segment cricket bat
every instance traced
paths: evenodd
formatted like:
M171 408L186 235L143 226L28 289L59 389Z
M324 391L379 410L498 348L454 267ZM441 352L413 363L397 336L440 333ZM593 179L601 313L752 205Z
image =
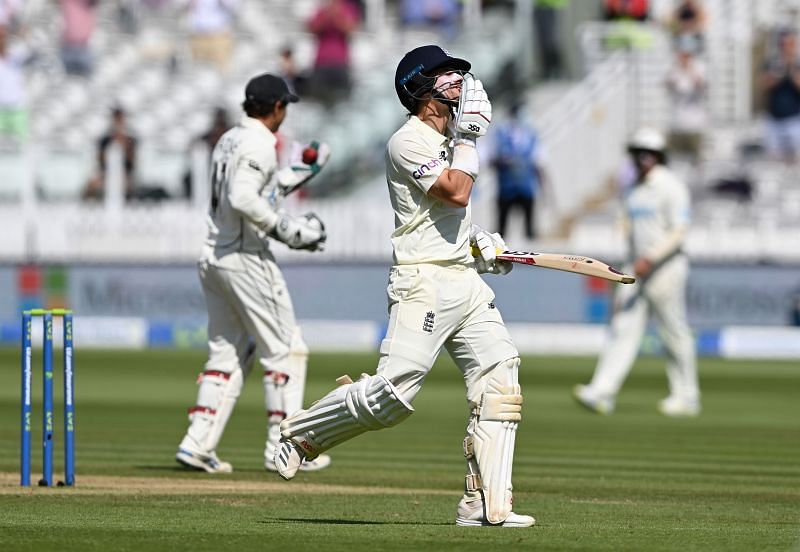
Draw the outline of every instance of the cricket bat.
M540 253L506 250L497 252L497 259L504 261L565 271L597 277L625 284L631 284L636 281L636 277L625 274L602 262L593 258L575 255L552 253ZM478 248L472 246L472 254L477 257L480 253Z

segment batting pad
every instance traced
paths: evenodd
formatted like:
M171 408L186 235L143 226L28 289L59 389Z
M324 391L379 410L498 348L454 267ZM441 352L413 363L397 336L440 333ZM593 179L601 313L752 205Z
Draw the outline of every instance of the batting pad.
M513 358L498 364L490 374L476 414L475 423L470 423L467 436L464 442L465 457L467 457L469 473L466 478L467 491L481 490L483 494L487 521L494 524L502 523L512 511L512 467L516 433L521 414L523 399L518 381L519 358Z
M200 387L198 393L197 405L190 410L190 416L191 424L186 435L195 442L197 446L181 447L206 454L215 451L241 391L243 383L243 374L241 368L237 367L231 374L215 370L207 370L200 376ZM202 450L195 450L198 445Z
M308 410L301 410L281 423L281 434L284 439L290 439L304 450L307 459L314 459L321 453L364 432L397 425L413 413L414 409L400 394L391 382L383 376L364 374L358 381L340 386L315 403Z

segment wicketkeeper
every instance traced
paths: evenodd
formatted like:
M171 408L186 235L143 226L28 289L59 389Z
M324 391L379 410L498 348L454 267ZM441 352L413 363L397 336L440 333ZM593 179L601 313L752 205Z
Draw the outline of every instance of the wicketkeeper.
M469 74L470 62L453 57L436 45L427 45L408 52L396 67L395 88L401 102L409 112L409 119L389 140L386 156L387 181L395 218L393 238L394 260L387 289L390 315L387 334L381 345L377 375L362 375L355 383L348 377L339 378L340 386L306 409L289 416L281 425L282 443L275 460L280 475L290 480L301 466L334 446L365 432L397 425L413 413L412 404L441 349L445 348L463 373L471 413L464 442L467 470L464 495L457 508L457 525L523 527L534 525L534 517L512 513L512 464L517 426L521 419L522 394L518 380L519 357L494 301L494 294L478 273L506 274L511 268L510 263L495 261L496 249L506 247L499 235L493 235L471 224L470 196L480 168L475 139L485 134L491 120L491 105L480 81ZM469 246L477 245L482 255L474 260Z
M279 170L275 135L285 118L289 104L298 100L281 78L267 73L251 79L245 88L244 115L238 125L224 134L213 149L211 173L211 203L208 218L208 235L199 264L199 274L208 309L208 360L200 377L197 403L189 411L190 425L176 455L177 461L189 467L212 473L227 473L233 471L232 465L217 458L216 450L255 356L263 372L263 382L268 419L265 452L266 470L276 470L273 460L280 437L279 422L302 407L308 351L296 324L292 303L282 274L270 250L269 241L277 240L294 249L321 251L327 239L321 219L312 213L296 217L281 208L283 197L318 173L329 157L329 147L319 144L316 161L309 165L302 161L303 146L294 143L290 164ZM321 470L330 463L330 458L323 454L298 466L302 470Z

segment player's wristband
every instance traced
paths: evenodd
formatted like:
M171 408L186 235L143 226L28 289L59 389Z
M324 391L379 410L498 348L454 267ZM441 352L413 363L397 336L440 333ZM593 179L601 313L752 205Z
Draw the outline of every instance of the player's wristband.
M456 144L454 148L453 159L450 166L450 169L462 171L470 176L473 180L476 180L479 172L479 158L477 150L474 146L465 144Z

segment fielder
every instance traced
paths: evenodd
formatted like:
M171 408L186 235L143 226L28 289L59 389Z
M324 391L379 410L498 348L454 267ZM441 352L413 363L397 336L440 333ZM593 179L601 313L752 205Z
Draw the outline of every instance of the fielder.
M655 316L667 355L667 371L670 393L657 407L666 416L697 416L701 410L694 341L686 317L686 286L689 266L688 259L682 250L690 222L690 199L687 187L666 166L665 140L661 134L651 129L641 129L634 134L628 148L637 172L636 182L625 199L629 252L638 283L616 287L615 313L612 319L610 343L601 355L590 385L576 385L573 394L578 403L598 413L609 414L614 410L616 397L635 360L651 311Z
M496 247L506 247L499 235L491 234L471 224L470 196L480 168L475 139L485 134L491 120L491 105L481 83L467 73L471 63L451 56L438 46L428 45L409 51L396 67L395 88L401 103L409 112L409 119L389 140L386 156L387 181L395 218L395 230L392 236L394 259L387 290L390 315L387 334L380 347L380 358L376 375L363 374L355 383L347 376L338 379L340 386L305 410L296 412L281 423L282 442L275 460L280 476L290 480L302 465L332 447L365 432L395 426L413 413L412 403L441 349L445 348L463 373L471 413L464 442L467 470L465 490L457 510L456 524L470 526L528 527L534 524L534 517L512 513L512 464L517 426L521 418L522 395L518 381L519 355L493 302L494 295L478 272L505 274L511 269L510 263L495 261ZM476 262L470 254L470 244L476 244L482 253Z
M268 245L271 238L295 249L322 251L327 236L322 222L312 213L297 217L288 214L280 207L283 196L318 173L329 157L329 147L320 145L316 162L310 166L301 161L302 146L295 143L290 165L278 170L275 133L285 118L288 104L299 100L280 77L263 74L250 80L246 87L243 108L246 114L236 126L221 137L212 153L211 184L211 202L208 219L209 232L199 264L199 274L208 309L208 360L200 377L197 404L189 410L190 425L178 449L176 460L185 466L211 473L231 473L232 465L217 458L216 450L255 356L263 369L263 382L268 418L264 468L275 471L273 460L280 436L279 422L302 407L308 351L296 323L292 304L285 281ZM324 468L331 462L328 456L321 456L298 467L310 471Z

